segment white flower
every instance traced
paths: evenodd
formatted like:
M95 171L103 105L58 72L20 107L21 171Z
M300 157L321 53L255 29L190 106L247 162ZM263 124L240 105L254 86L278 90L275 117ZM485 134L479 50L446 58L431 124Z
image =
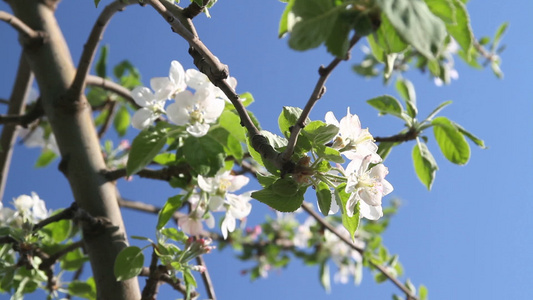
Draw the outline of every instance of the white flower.
M381 158L377 153L377 147L372 136L367 129L362 129L360 121L357 115L351 115L349 106L347 109L347 115L339 122L331 111L325 114L326 124L332 124L339 127L339 133L335 139L334 138L333 148L337 149L349 159L361 161L366 156L371 155L371 163L377 163L381 162Z
M186 72L186 81L188 86L196 90L196 91L204 89L208 90L217 98L223 99L228 102L230 101L224 93L223 93L221 89L217 87L210 81L206 75L197 70L193 69L188 69ZM229 85L235 90L237 84L237 80L233 77L230 77L226 79Z
M45 132L42 126L38 126L32 129L24 128L18 128L18 134L20 135L25 146L30 148L37 147L52 151L57 155L61 155L54 135L55 134L51 133L47 136L49 137L45 137Z
M134 100L141 108L135 112L132 118L131 122L133 127L141 130L151 125L164 111L164 105L167 98L159 98L154 95L150 89L146 87L141 86L135 88L131 91L131 95Z
M198 184L200 188L207 193L211 194L209 205L210 210L214 211L218 211L222 207L227 192L234 192L240 189L244 186L249 182L249 178L243 175L231 175L229 171L220 171L213 178L208 178L198 175Z
M38 195L33 191L30 196L26 195L22 195L16 198L13 202L18 214L28 219L32 222L37 222L48 217L49 213L46 208L44 201L40 199Z
M178 224L184 233L191 235L197 236L203 233L203 223L204 219L208 228L213 228L215 224L215 221L213 216L210 212L206 212L205 204L200 201L200 195L194 194L187 199L191 205L191 211L188 215L180 216L178 220Z
M179 62L174 60L171 64L168 77L156 77L151 79L150 83L152 88L155 92L155 97L158 99L167 99L171 98L176 94L186 89L187 86L185 82L185 72L182 66Z
M175 102L167 107L167 115L171 121L178 125L187 125L187 132L196 137L200 137L205 135L208 132L210 123L214 123L221 114L225 105L223 100L215 98L208 90L197 90L195 94L193 94L189 91L185 90L175 95Z
M251 204L248 202L251 200L250 193L246 193L242 195L238 195L227 193L226 196L226 203L225 205L227 209L225 217L221 225L221 229L224 239L226 239L228 235L228 232L234 232L236 224L236 219L242 220L248 216L251 211Z
M354 210L357 203L360 202L360 210L361 216L371 220L376 220L383 216L381 204L382 202L382 197L393 191L392 185L383 178L388 174L388 170L384 165L379 164L368 170L368 167L371 162L371 154L364 158L362 162L355 160L349 163L346 169L348 179L345 191L352 194L346 204L346 210L349 217L353 216Z

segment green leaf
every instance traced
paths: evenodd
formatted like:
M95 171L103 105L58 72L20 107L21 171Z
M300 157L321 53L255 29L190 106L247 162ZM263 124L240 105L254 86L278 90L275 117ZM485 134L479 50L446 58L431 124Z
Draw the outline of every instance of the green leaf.
M125 135L130 124L131 119L130 114L127 109L125 105L121 105L116 114L113 123L115 129L120 137L124 136Z
M278 37L280 38L284 36L285 34L291 30L295 20L294 14L292 12L292 8L294 4L295 0L290 0L292 1L288 1L287 5L284 10L280 20L278 32Z
M343 17L337 17L335 21L331 30L331 34L327 38L325 44L327 48L328 52L338 57L345 57L348 51L349 47L349 40L348 36L351 30L351 24L347 22Z
M130 246L125 248L117 255L114 266L114 274L117 280L117 281L121 281L130 279L138 275L142 270L144 262L144 256L140 248L135 246Z
M368 39L372 49L377 48L381 49L375 52L376 57L379 61L384 62L386 55L394 53L399 53L405 50L409 46L404 41L397 31L386 16L382 14L381 18L382 20L379 28L375 33L368 36Z
M287 137L289 137L290 133L290 127L292 127L296 123L302 112L301 108L295 107L284 106L280 115L278 118L278 124L281 132Z
M171 228L166 228L162 230L161 231L162 234L171 239L178 242L185 242L188 238L186 234L182 231L177 231L179 230L174 227L169 227Z
M173 153L161 153L157 155L156 155L153 159L154 162L161 165L168 165L174 163L176 160L176 155Z
M299 188L298 184L291 178L285 177L277 180L270 186L262 190L251 193L251 197L258 200L281 212L293 212L299 208L303 202L304 198L305 188Z
M34 166L35 168L39 168L44 167L50 164L54 159L58 157L55 153L54 151L44 148L41 154L38 158Z
M509 24L508 22L505 22L499 26L495 34L491 48L491 52L493 52L497 49L500 42L501 38L507 29Z
M69 220L60 220L55 222L54 222L47 225L43 228L44 231L50 234L51 238L56 242L58 243L62 242L69 237L69 236L71 232L71 221Z
M438 169L437 163L427 147L426 144L421 142L417 138L417 142L413 148L412 157L414 165L415 171L420 181L430 190L434 180L436 172Z
M96 63L95 68L96 73L99 77L106 78L107 74L107 65L108 47L109 46L105 45L100 48L100 55Z
M464 137L458 129L452 124L450 120L445 117L437 117L432 122L434 134L436 140L442 152L447 159L453 163L463 165L467 163L470 157L470 148Z
M68 286L68 292L70 295L86 299L96 299L97 293L96 295L96 290L94 286L87 282L76 280L71 282L70 282Z
M241 144L229 131L223 128L219 127L218 128L214 128L210 131L208 135L218 142L223 146L225 152L227 156L232 156L237 159L242 159L244 154Z
M484 143L484 141L480 139L468 131L458 124L452 121L453 126L457 128L462 134L468 138L478 146L482 148L482 149L486 149L487 148Z
M158 214L158 219L156 229L158 230L164 227L177 209L181 207L183 202L182 195L175 195L177 196L170 197L166 202Z
M442 109L452 103L453 102L449 100L442 103L430 113L426 119L427 121L431 121L433 117L439 113Z
M303 130L302 133L311 141L312 145L323 145L328 142L329 142L337 135L339 131L338 127L332 124L327 124L319 120L313 121L306 125Z
M319 269L320 278L320 282L325 291L329 293L331 289L330 274L328 262L327 260L323 260L320 265L320 271Z
M405 79L398 79L396 82L396 88L401 97L405 100L408 115L415 118L418 113L416 102L416 95L415 90L413 84L409 80Z
M343 226L347 229L353 242L355 239L354 235L359 225L360 220L359 203L357 203L355 207L353 216L351 217L347 216L346 205L351 195L350 193L346 193L345 189L346 187L346 183L341 183L335 190L336 197L340 199L340 203L342 216L342 222Z
M128 61L124 60L118 64L114 67L113 72L116 78L120 80L121 85L128 89L133 89L134 87L142 85L141 78L139 71Z
M225 110L219 118L219 125L225 129L240 142L245 142L246 138L246 133L244 128L241 124L241 120L237 114L231 111Z
M240 100L241 98L241 103L246 107L248 106L254 102L254 98L252 94L248 92L246 92L239 95Z
M197 287L197 284L195 279L190 269L185 269L184 272L184 279L187 286L190 286Z
M433 15L424 1L416 0L376 0L376 3L381 7L382 11L388 18L393 26L403 38L407 42L419 51L423 55L430 59L436 57L442 48L444 39L446 36L446 31L444 23L434 15Z
M192 136L185 139L184 144L182 148L184 157L191 167L200 175L210 177L214 176L220 168L224 166L225 151L222 145L208 135L198 138Z
M441 19L444 23L449 24L456 24L455 10L455 6L453 2L455 0L425 0L426 3L430 11L435 15Z
M467 10L465 5L458 0L452 0L455 10L454 23L447 23L446 27L451 36L454 38L461 47L466 54L470 53L470 50L473 46L473 41L474 37L470 23L470 18Z
M315 151L318 156L328 161L330 161L338 163L344 163L344 158L341 156L339 151L330 147L322 145L318 145L315 147Z
M296 17L299 17L299 21L292 27L291 34L289 40L289 46L296 50L306 50L318 47L320 45L327 40L331 34L340 11L336 9L334 1L329 0L294 0L292 11Z
M154 157L158 154L165 144L168 136L167 128L147 128L140 132L138 136L133 140L128 159L126 169L127 176L133 175L141 170L152 161Z
M79 268L83 266L83 264L89 260L88 256L84 255L80 248L74 250L69 252L61 258L61 262L60 265L62 270L70 271L74 271L79 269Z
M319 207L321 212L324 216L328 216L330 210L332 198L332 195L329 187L326 183L322 182L319 182L318 186L316 186L316 194L318 202Z
M381 96L368 100L367 99L367 103L378 110L382 114L390 114L398 117L404 120L404 116L405 112L401 104L397 99L393 97L388 95L383 95L385 96Z
M419 299L422 300L428 300L428 290L426 286L422 285L420 285L419 288Z

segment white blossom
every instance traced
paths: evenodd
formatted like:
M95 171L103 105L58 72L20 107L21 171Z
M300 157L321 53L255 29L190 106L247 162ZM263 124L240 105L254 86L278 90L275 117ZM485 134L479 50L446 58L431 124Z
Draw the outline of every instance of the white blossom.
M165 112L164 107L166 98L160 98L156 97L148 87L140 86L135 88L131 91L131 95L134 100L141 108L136 111L132 118L131 122L133 127L141 130L151 125L161 114Z
M339 134L334 138L333 148L337 149L350 160L361 160L366 156L371 155L371 163L377 163L381 162L381 158L377 153L377 147L372 136L367 129L362 129L360 121L357 115L351 115L349 106L347 109L347 115L339 122L331 111L325 114L326 124L332 124L339 127Z
M223 99L227 102L230 102L226 95L222 91L222 90L214 85L209 79L206 75L197 70L193 69L188 69L186 72L186 82L188 86L196 90L196 91L204 89L209 91L211 93L217 98ZM226 78L226 80L231 88L235 90L237 84L237 80L233 77Z
M26 195L22 195L16 198L13 203L16 210L16 214L21 216L31 222L37 222L46 218L50 215L46 208L45 202L33 191L30 196Z
M228 232L234 232L236 224L236 219L242 220L248 216L251 211L252 205L248 202L251 200L250 193L246 193L241 195L237 195L228 193L227 192L225 205L226 209L226 214L224 219L221 225L221 229L224 239L226 239L228 235Z
M187 125L187 132L196 137L204 136L208 131L211 123L215 122L221 114L225 105L223 100L215 98L208 90L197 90L195 94L193 94L187 90L174 95L175 102L168 106L167 111L167 115L171 121L177 125Z
M158 99L167 99L171 98L176 94L186 89L187 85L185 82L185 72L182 66L179 62L174 60L171 64L168 77L155 77L151 79L150 83L152 88L155 92L155 97Z
M379 164L368 170L368 167L372 160L370 154L364 158L362 162L355 160L349 163L346 169L347 177L347 183L345 191L352 194L346 204L346 210L349 217L353 216L354 210L357 203L360 203L360 210L361 216L371 220L376 220L383 216L382 207L382 197L393 191L393 187L388 181L383 178L388 174L388 170L383 164Z

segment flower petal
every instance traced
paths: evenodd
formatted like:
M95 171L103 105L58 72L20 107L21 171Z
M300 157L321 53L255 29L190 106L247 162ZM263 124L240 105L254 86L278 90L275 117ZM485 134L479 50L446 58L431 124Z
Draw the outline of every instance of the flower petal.
M138 110L137 110L133 116L131 122L132 126L137 129L142 130L150 126L157 117L152 111L146 108L142 108Z
M142 86L137 86L139 87L135 87L131 92L131 95L134 100L139 106L144 107L145 107L151 104L155 100L154 96L152 92L149 88Z
M367 204L363 201L361 201L361 203L359 207L361 216L367 219L372 220L377 220L383 216L382 207L380 206L372 206Z
M209 130L210 126L208 124L204 124L197 123L190 125L189 125L186 130L193 136L196 137L201 137L205 135L206 135Z
M177 125L181 126L189 123L190 117L189 113L184 106L183 106L176 102L171 104L167 107L167 116L171 121Z

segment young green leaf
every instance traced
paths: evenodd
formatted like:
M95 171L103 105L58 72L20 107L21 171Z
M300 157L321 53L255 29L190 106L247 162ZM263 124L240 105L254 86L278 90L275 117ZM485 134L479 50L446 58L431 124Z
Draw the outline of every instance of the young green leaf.
M354 213L352 217L348 217L346 209L346 205L351 195L350 193L346 193L345 189L346 187L346 183L343 183L335 188L335 194L338 199L340 199L340 206L342 217L342 222L343 226L347 229L353 242L355 239L354 235L359 225L360 220L359 203L357 203L354 209Z
M95 68L96 73L99 77L106 78L107 74L107 63L108 47L109 46L105 45L100 48L100 54L99 58L96 63Z
M167 140L167 128L147 128L139 133L139 135L133 140L130 151L126 168L127 177L133 175L141 170L152 161L154 157L158 154L165 144Z
M125 248L117 255L114 266L114 274L118 282L129 279L134 277L138 275L142 270L144 262L144 256L141 249L135 246L130 246Z
M456 24L455 9L456 11L453 1L455 0L425 0L428 7L431 12L438 17L446 24Z
M458 124L452 121L453 126L457 128L464 136L468 138L478 146L483 149L485 149L487 148L484 143L484 141L480 139L468 131Z
M417 139L417 142L413 148L412 157L414 165L415 171L420 181L430 190L435 178L435 174L438 169L437 163L427 147L426 144Z
M198 138L190 136L185 140L182 148L184 157L189 164L198 174L209 177L214 176L219 169L223 167L224 163L225 153L223 146L209 135Z
M235 113L231 111L225 110L219 118L219 125L225 129L240 142L245 142L246 138L245 128L241 125L239 116Z
M328 262L329 261L325 260L320 264L320 272L319 270L320 276L320 282L325 291L329 293L331 289L330 274Z
M338 163L344 163L344 158L341 156L339 151L330 147L322 145L318 145L315 147L315 151L318 156L328 161L330 161Z
M450 100L442 103L430 113L426 119L426 121L431 121L435 115L436 115L445 107L452 103L452 101Z
M339 131L338 127L332 124L327 124L319 120L310 122L303 130L302 133L311 141L312 145L323 145L330 141L337 135Z
M426 286L422 285L420 285L419 288L419 299L422 300L428 300L428 290Z
M436 140L444 156L450 161L456 164L463 165L467 163L470 157L470 148L464 137L456 127L452 124L450 120L445 117L437 117L432 122L434 134Z
M284 106L281 113L278 119L278 124L281 132L287 137L289 136L290 128L291 127L296 124L296 123L302 112L302 111L299 107L294 107Z
M39 168L44 167L50 164L57 156L54 151L47 149L43 149L34 166L36 167L34 168Z
M415 118L418 113L416 102L416 95L415 90L413 84L409 80L405 79L398 79L396 82L396 88L400 95L405 101L408 115Z
M281 212L293 212L299 208L303 202L304 198L305 188L299 188L298 184L292 179L288 177L277 179L271 186L270 186L262 190L251 193L251 197L260 201Z
M456 40L463 50L467 55L467 59L471 49L473 46L473 41L474 37L470 23L470 18L467 10L465 5L458 0L452 0L455 10L455 23L447 23L446 27L451 36Z
M320 210L323 215L326 216L328 215L330 210L332 198L331 190L327 184L323 182L319 182L318 186L316 186L316 194Z
M280 20L278 32L278 37L281 38L288 32L291 30L295 20L294 14L292 12L292 8L294 4L295 0L290 0L292 1L287 1L287 5L284 10Z
M404 114L405 114L404 110L400 102L395 98L391 96L387 95L383 95L366 101L367 103L378 110L382 114L390 114L403 119L405 118Z
M410 44L429 59L435 58L438 54L443 45L444 38L446 37L446 31L444 23L441 20L431 13L424 1L416 0L377 0L376 2L390 21L390 22L406 42Z
M124 136L125 135L130 124L131 118L130 114L127 109L125 105L121 105L117 112L113 121L113 124L115 129L120 137Z
M181 207L183 202L183 196L181 195L175 195L177 196L170 197L166 202L158 214L158 219L156 229L158 230L164 227L169 220L177 209Z

